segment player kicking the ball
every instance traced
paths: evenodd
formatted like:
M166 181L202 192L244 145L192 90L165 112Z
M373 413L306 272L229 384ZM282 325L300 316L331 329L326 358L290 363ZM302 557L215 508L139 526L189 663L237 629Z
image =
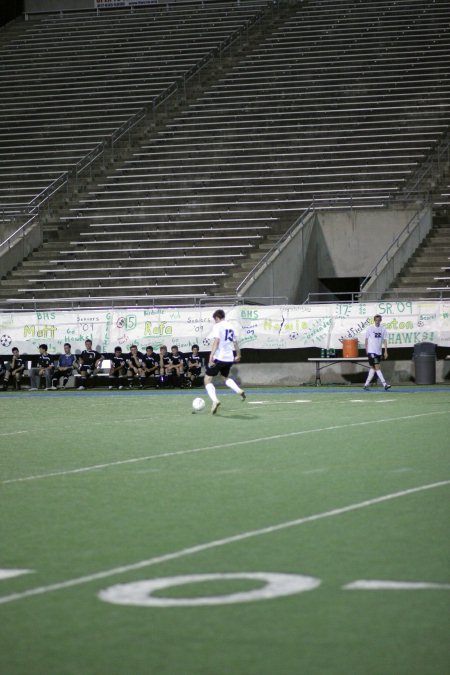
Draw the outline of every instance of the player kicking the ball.
M224 379L225 385L231 389L241 397L243 402L246 398L246 394L229 375L231 367L235 362L239 362L241 357L240 348L235 336L234 330L231 324L225 320L225 312L219 309L214 312L213 317L215 323L212 333L213 342L204 380L205 387L208 395L212 401L211 413L215 414L220 406L215 387L212 381L214 376L220 374Z

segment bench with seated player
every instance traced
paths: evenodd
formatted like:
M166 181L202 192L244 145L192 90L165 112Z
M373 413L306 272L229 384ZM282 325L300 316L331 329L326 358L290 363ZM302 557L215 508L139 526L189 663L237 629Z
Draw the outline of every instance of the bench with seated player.
M138 349L137 345L131 345L129 354L126 360L127 362L128 370L127 375L129 388L133 388L135 380L141 390L144 388L145 378L143 355Z
M39 347L39 355L36 367L29 368L30 382L30 387L29 391L35 391L40 388L41 378L45 378L45 386L46 390L51 390L52 386L52 378L54 370L53 362L54 358L48 354L48 348L47 344L41 344Z
M89 378L99 373L104 358L102 354L92 348L92 340L88 339L85 342L85 348L81 353L78 360L78 373L80 380L80 385L78 386L78 390L83 390L87 388Z
M0 364L0 376L3 375L3 390L6 391L10 382L11 382L16 390L21 390L21 382L27 367L27 360L19 354L19 349L15 347L12 350L12 359L10 363L6 364Z

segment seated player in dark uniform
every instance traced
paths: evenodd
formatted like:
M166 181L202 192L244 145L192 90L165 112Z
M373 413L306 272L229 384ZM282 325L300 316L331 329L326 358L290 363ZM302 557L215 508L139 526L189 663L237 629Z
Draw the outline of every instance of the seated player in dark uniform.
M132 345L130 348L130 353L127 358L128 372L128 384L129 388L133 388L133 381L137 379L139 387L143 389L145 381L145 376L143 362L143 354L138 350L137 345Z
M159 369L160 373L159 378L159 382L158 386L164 386L169 383L169 378L171 366L171 360L167 350L167 345L161 345L159 355Z
M173 385L181 387L185 386L186 381L185 376L185 372L186 366L184 354L179 351L178 346L174 345L171 348L171 354L169 355L170 359L171 365L170 369L169 369Z
M122 390L126 382L128 366L126 357L123 355L121 347L117 346L114 351L114 354L110 360L111 365L109 373L109 391L115 388Z
M85 348L81 353L79 357L79 363L78 370L80 374L80 378L81 382L78 388L80 390L86 389L88 380L92 375L96 375L100 367L104 357L97 351L92 349L92 340L88 339L85 342Z
M145 379L149 378L149 382L153 382L155 385L157 384L156 379L159 375L159 368L160 362L159 355L155 353L152 346L148 346L146 349L146 353L144 354L142 360Z
M21 389L21 380L27 365L26 359L24 357L20 356L19 349L15 347L12 350L12 359L10 363L4 371L4 375L3 390L6 391L10 380L14 383L16 391Z
M69 378L72 374L74 367L76 367L76 356L71 353L71 345L68 343L64 343L64 353L59 356L56 365L56 370L52 376L52 389L56 390L62 376L63 379L62 389L66 388Z
M54 368L53 365L53 358L48 353L48 346L45 344L40 344L39 349L40 354L38 358L37 367L30 368L30 391L34 391L40 388L40 377L45 377L46 389L50 391L52 384L52 376Z
M199 352L199 345L195 344L191 347L192 351L186 356L187 370L186 374L187 380L190 384L190 386L193 386L197 378L201 378L202 370L204 363L202 358ZM203 381L200 383L203 384Z

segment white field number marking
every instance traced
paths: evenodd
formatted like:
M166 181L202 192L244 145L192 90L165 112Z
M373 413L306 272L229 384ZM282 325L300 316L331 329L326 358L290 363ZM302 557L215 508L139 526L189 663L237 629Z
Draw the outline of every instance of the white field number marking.
M317 578L298 574L262 573L245 573L223 573L184 575L172 577L166 577L115 585L101 591L97 595L101 600L109 603L130 606L156 607L160 608L226 605L272 599L297 594L316 589L321 584L321 580ZM255 590L212 596L174 598L166 597L154 597L153 592L178 586L211 581L224 581L238 579L246 579L266 582L263 587ZM414 582L371 580L357 580L342 587L342 590L367 590L371 591L394 590L450 590L450 584L426 582Z
M343 590L431 590L435 589L442 590L450 590L450 584L443 583L421 582L408 582L396 581L374 580L357 580L343 587Z
M214 574L202 574L167 577L115 585L99 592L98 596L101 600L115 604L151 607L178 607L224 605L271 599L296 594L315 589L321 584L320 580L316 578L302 575L271 573L216 573ZM153 592L171 587L210 581L237 580L236 579L256 580L266 582L262 588L241 592L232 593L227 595L179 598L155 597Z

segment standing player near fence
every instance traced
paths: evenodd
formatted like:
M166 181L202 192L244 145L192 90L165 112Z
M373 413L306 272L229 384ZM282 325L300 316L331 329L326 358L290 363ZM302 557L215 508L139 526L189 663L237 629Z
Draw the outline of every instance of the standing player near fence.
M379 378L385 390L389 390L392 386L387 384L381 369L380 363L383 358L383 347L384 349L384 359L388 359L387 342L387 330L381 326L382 319L381 315L374 315L374 324L366 330L365 347L369 362L370 367L364 388L367 392L369 385L375 375Z
M234 362L239 362L241 357L240 348L231 323L225 320L225 312L220 309L214 312L213 317L215 324L211 335L213 339L213 343L208 363L204 380L206 390L212 401L211 413L215 414L220 405L216 392L215 386L212 382L214 376L221 374L226 385L236 393L240 395L243 402L246 398L246 394L229 375L230 369Z

